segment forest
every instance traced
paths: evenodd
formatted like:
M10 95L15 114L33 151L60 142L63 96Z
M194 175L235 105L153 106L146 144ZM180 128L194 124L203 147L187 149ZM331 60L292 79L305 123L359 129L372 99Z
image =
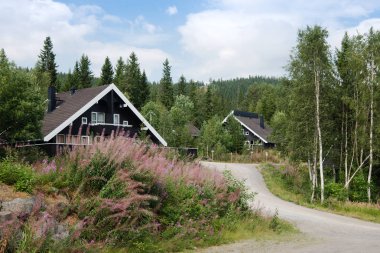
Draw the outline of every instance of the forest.
M227 80L210 80L208 84L190 79L182 75L178 80L173 80L171 73L172 67L167 58L163 63L162 79L158 82L150 82L139 63L138 56L132 51L128 57L120 57L114 65L107 56L99 77L95 77L91 69L91 61L85 53L73 65L73 69L65 73L58 73L53 46L52 39L47 37L37 58L35 67L30 69L20 67L8 59L4 50L0 50L0 141L7 142L36 139L40 138L40 125L45 109L46 92L49 85L55 86L59 92L68 90L72 87L82 88L111 83L115 83L169 143L173 147L198 147L200 155L204 155L206 147L220 156L231 152L238 153L246 152L240 134L240 125L232 123L225 129L221 124L222 119L233 109L254 112L264 115L265 120L273 129L272 139L276 144L276 150L293 162L306 165L311 189L311 201L317 200L324 201L326 197L326 188L343 194L343 198L348 198L354 201L376 201L379 197L380 176L379 155L380 144L378 136L380 132L378 112L380 104L379 90L380 72L380 32L372 29L363 34L344 35L339 49L331 47L328 43L328 31L320 26L309 26L298 31L297 43L290 54L290 58L286 67L287 75L283 77L250 76ZM199 128L201 132L199 139L191 138L188 128L190 124ZM352 188L359 194L347 196L342 193Z

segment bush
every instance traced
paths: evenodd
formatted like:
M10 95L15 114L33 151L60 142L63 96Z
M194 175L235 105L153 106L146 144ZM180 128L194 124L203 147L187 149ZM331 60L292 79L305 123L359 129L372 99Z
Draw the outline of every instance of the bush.
M368 202L367 191L368 184L362 172L361 174L357 174L352 180L349 190L349 197L351 201L358 202ZM372 192L374 189L373 184L372 186L371 184Z
M0 163L0 181L6 184L10 185L14 185L16 190L31 193L33 189L35 182L35 173L32 167L28 165L23 164L16 162L13 158L9 157L5 159Z
M334 198L338 200L343 201L347 200L348 196L348 193L343 184L331 182L325 185L325 197L328 198Z

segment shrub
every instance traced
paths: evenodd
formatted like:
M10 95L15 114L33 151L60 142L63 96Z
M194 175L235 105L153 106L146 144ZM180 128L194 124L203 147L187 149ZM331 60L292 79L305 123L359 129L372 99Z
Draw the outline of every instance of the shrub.
M0 163L0 181L6 184L10 185L14 185L16 190L31 193L33 189L35 182L35 173L32 167L28 165L16 162L13 158L9 157L5 159Z
M347 200L348 196L348 193L343 184L336 183L332 182L331 182L325 185L325 193L326 198L334 198L338 200L343 201Z
M363 174L364 173L360 173L356 175L352 180L349 191L349 197L351 201L360 202L368 202L367 191L368 184ZM373 184L371 185L372 191L374 190L374 186Z

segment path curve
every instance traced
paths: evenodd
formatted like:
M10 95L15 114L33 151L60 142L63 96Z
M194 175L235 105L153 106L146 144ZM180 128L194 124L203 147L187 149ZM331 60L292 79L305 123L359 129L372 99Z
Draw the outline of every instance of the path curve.
M246 184L250 190L257 193L252 204L253 207L259 207L263 208L273 215L277 208L280 217L293 223L307 236L308 240L279 242L275 244L271 243L258 242L254 240L242 242L230 245L214 247L201 251L204 252L304 252L364 252L362 253L380 252L380 224L363 221L357 219L329 213L300 206L290 202L285 201L275 196L268 190L261 174L257 169L258 165L252 164L243 164L221 163L202 162L202 165L219 171L230 170L236 178L246 180Z

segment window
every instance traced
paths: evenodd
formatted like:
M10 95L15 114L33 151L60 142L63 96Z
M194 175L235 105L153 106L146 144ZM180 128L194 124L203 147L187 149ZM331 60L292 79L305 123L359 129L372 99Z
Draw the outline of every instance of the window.
M105 113L103 112L92 112L91 115L91 123L94 124L100 124L105 123Z
M113 118L113 122L115 125L119 125L120 123L120 115L118 114L114 114Z
M56 140L56 142L61 144L65 143L65 135L63 134L58 134Z
M97 118L98 122L96 123L105 123L105 113L101 112L98 112L97 114L98 120Z
M127 121L123 121L123 126L129 126L129 122Z
M82 117L82 124L87 124L87 117Z
M97 122L97 113L96 112L92 112L91 115L91 122L92 124L96 124Z
M249 132L247 131L246 130L245 135L249 135Z
M89 136L81 136L81 144L89 144Z

